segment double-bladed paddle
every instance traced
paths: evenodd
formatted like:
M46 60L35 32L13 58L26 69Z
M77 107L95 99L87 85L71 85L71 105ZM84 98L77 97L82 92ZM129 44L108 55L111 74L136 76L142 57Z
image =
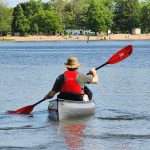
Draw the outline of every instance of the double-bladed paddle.
M117 52L110 58L109 59L108 61L101 65L96 68L96 70L97 70L109 64L114 64L119 62L125 59L132 54L132 49L133 51L132 45L129 45L123 48ZM38 102L32 105L30 105L26 106L14 111L12 110L6 112L9 114L30 114L35 106L39 104L44 101L46 100L44 99L43 99Z

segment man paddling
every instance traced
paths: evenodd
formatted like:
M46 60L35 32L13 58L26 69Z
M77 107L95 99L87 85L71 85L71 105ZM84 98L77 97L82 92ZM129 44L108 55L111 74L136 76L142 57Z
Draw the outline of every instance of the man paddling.
M91 82L88 83L98 83L98 78L97 74L95 70L97 70L109 64L115 64L125 59L131 55L133 50L132 45L127 45L127 46L123 48L117 52L103 64L99 66L95 69L91 69L89 73L87 73L92 75L92 77ZM61 92L59 93L62 94L61 89L61 85L59 91L55 91L54 88L56 84L57 86L57 81L59 81L59 77L58 77L52 89L44 98L44 99L41 100L31 105L26 106L16 110L11 110L6 112L6 113L11 114L30 114L35 106L39 104L47 99L49 99L53 97L57 92ZM72 58L70 57L65 65L68 69L68 71L75 71L82 65L80 65L75 57ZM78 78L79 73L77 73L76 77ZM83 94L81 94L83 99ZM66 74L62 75L65 76L65 75ZM65 80L64 80L65 82L67 81ZM78 81L77 84L79 84ZM73 85L69 86L72 87L72 86Z
M49 99L53 98L56 93L59 93L58 98L70 100L83 101L83 100L87 101L89 99L87 95L84 90L84 87L86 83L89 84L97 84L98 82L98 76L95 69L93 67L89 72L90 75L82 74L84 73L79 73L77 70L81 65L78 61L76 57L69 57L67 63L64 64L67 69L64 73L58 76L54 84L52 90L43 98L45 99Z

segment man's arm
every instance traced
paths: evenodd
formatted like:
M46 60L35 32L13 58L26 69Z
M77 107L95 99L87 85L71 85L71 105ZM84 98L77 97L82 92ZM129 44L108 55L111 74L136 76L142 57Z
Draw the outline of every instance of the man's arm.
M97 73L95 69L96 68L92 68L89 72L92 76L93 77L91 83L93 84L97 84L99 81Z
M56 92L52 91L51 91L43 98L44 100L53 98L55 96Z
M63 74L59 76L58 76L54 84L52 89L51 90L43 99L50 99L54 97L56 93L58 93L60 90L63 83Z

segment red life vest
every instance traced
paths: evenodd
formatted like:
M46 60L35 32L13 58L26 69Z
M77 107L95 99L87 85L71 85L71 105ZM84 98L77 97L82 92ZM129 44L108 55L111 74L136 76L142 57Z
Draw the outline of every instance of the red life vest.
M83 91L81 87L77 82L77 78L78 72L76 71L66 71L64 72L64 76L65 80L64 78L64 83L61 88L61 93L72 93L79 94L83 94Z

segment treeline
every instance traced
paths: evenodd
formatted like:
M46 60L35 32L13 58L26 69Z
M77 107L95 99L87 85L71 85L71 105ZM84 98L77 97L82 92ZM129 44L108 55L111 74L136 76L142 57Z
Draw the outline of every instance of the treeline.
M141 28L143 33L150 33L150 0L141 1L137 0L51 0L47 3L42 2L42 0L31 0L28 2L19 4L14 8L9 8L4 4L0 1L0 34L2 35L13 34L11 35L18 34L24 36L29 34L34 35L52 35L58 33L65 33L66 29L90 30L96 33L99 32L107 33L108 30L110 30L114 33L131 33L132 28Z
M1 37L3 35L11 34L11 27L13 18L12 14L13 10L11 8L7 8L0 0L0 33Z

